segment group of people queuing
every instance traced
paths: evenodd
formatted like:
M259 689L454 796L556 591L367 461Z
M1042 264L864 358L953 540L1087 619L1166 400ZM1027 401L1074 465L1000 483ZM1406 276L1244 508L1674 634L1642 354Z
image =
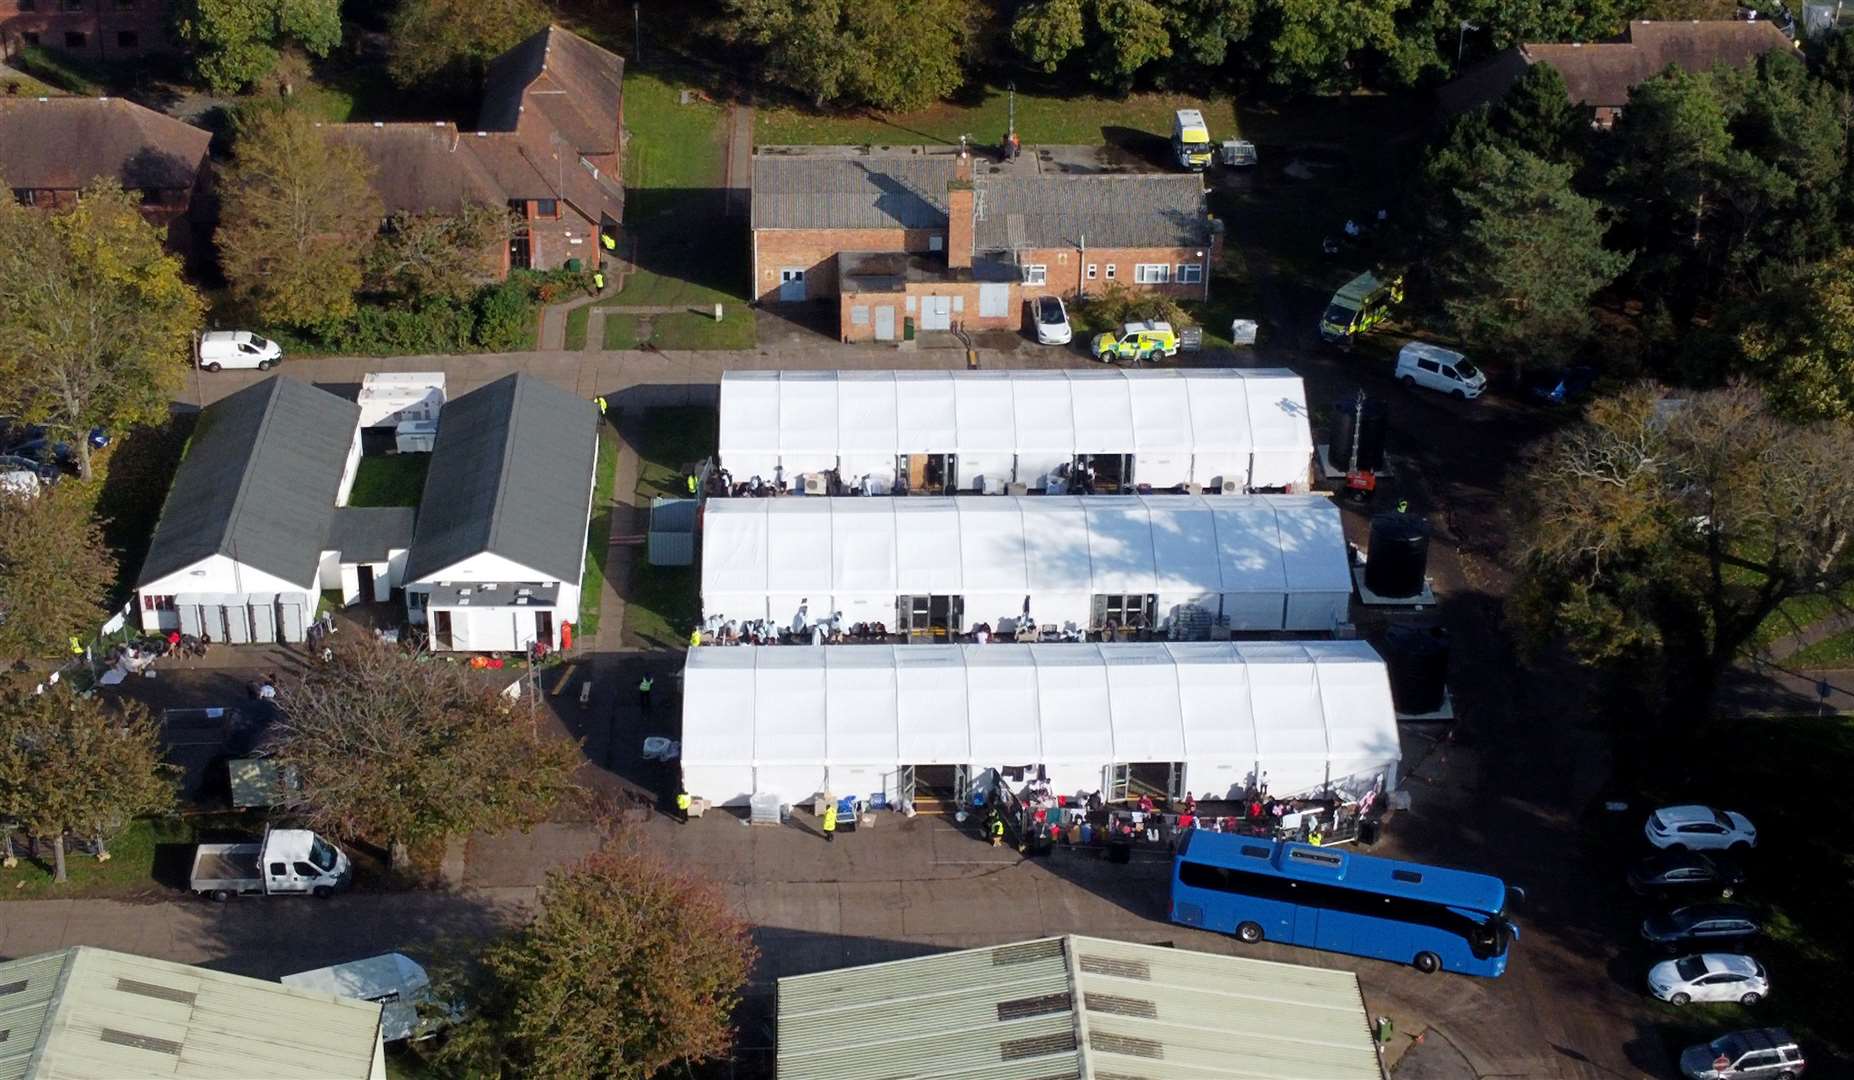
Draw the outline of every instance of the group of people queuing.
M1126 801L1105 802L1100 791L1079 791L1072 795L1055 795L1046 779L1032 779L1020 798L993 799L989 814L999 814L999 801L1014 803L1003 811L1019 816L1019 834L1029 843L1089 847L1120 843L1144 843L1174 848L1181 833L1192 828L1272 839L1295 840L1316 845L1346 842L1360 837L1360 826L1375 809L1375 792L1354 804L1334 795L1284 799L1270 797L1264 784L1246 791L1240 798L1210 800L1202 808L1196 796L1188 792L1178 799L1157 798L1146 792Z

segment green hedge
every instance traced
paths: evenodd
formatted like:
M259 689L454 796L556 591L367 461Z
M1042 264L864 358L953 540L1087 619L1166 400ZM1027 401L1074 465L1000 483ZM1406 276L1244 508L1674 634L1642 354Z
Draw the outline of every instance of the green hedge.
M561 300L586 290L590 279L585 273L516 271L508 280L483 287L467 303L440 299L362 301L353 315L317 325L275 331L274 336L291 352L373 356L521 351L532 348L540 304Z

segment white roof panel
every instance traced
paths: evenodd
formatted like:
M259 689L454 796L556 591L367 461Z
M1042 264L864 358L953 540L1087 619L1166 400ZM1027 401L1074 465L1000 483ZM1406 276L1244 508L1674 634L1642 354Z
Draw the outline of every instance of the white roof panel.
M1167 647L1177 665L1178 694L1188 761L1252 762L1260 758L1256 732L1257 719L1251 704L1249 672L1229 643L1177 643Z
M805 649L789 647L754 649L758 655L753 673L754 693L754 760L757 765L802 764L821 763L827 760L826 674L823 665L804 655Z
M831 529L830 554L832 591L842 593L866 592L897 593L895 516L884 500L856 498L842 500L831 505L828 513Z
M951 377L945 372L897 372L895 376L897 400L897 453L937 453L956 452L959 445L956 401Z
M1385 664L1368 643L1361 641L1340 641L1318 654L1316 666L1327 725L1329 754L1335 763L1362 763L1374 765L1397 755L1400 743ZM1334 769L1335 776L1349 770Z
M1208 500L1193 496L1148 496L1143 500L1149 511L1157 588L1160 593L1198 592L1209 596L1221 591L1222 572L1215 523Z
M966 669L972 757L977 761L992 761L996 766L1029 765L1043 762L1039 695L1036 668L1026 650L970 645L962 647Z
M736 592L765 592L768 587L767 563L768 541L766 510L772 499L716 499L707 502L702 525L702 589L705 594Z
M1070 592L1091 592L1092 572L1087 516L1079 498L1025 498L1016 500L1022 515L1028 579L1033 591Z
M1173 451L1188 454L1198 445L1193 436L1189 386L1184 377L1174 370L1152 371L1147 378L1127 379L1131 405L1135 449L1146 451Z
M982 372L951 380L954 391L958 439L956 448L960 451L1014 451L1017 447L1011 377L1008 372Z
M1239 371L1231 370L1192 371L1186 376L1191 429L1194 447L1206 450L1250 451L1253 444L1248 413L1248 384Z
M842 372L837 374L838 409L837 414L839 450L846 453L863 452L895 453L897 445L896 409L897 398L894 372Z
M1311 655L1301 644L1282 642L1244 642L1235 644L1236 651L1248 667L1261 758L1293 761L1324 760L1327 754L1326 713L1320 698L1320 688Z
M1070 372L1070 389L1075 432L1075 450L1079 453L1125 453L1134 447L1133 416L1127 377L1123 373L1111 370Z
M837 378L831 372L783 372L778 383L779 447L784 452L798 451L836 453L840 445Z
M1352 584L1343 525L1338 507L1330 499L1320 496L1281 496L1270 500L1276 514L1280 551L1288 588L1295 592L1351 592Z
M1122 762L1173 762L1187 760L1176 666L1163 644L1139 642L1104 652L1115 759Z
M1072 452L1075 444L1075 430L1069 378L1064 372L1028 372L1015 374L1013 380L1013 402L1018 448L1022 450Z
M816 592L826 594L830 591L833 567L832 548L832 508L827 500L806 498L756 499L766 505L767 533L767 590L775 593Z
M1017 500L979 497L962 497L955 500L958 515L960 556L964 588L971 593L994 592L1030 592L1023 519Z
M1309 416L1303 380L1288 369L1242 369L1241 374L1245 380L1254 445L1257 450L1312 450Z
M891 645L823 649L827 683L826 718L829 764L889 766L898 759L898 728L892 721L898 710L897 680Z
M968 764L971 759L967 689L960 645L913 645L893 648L893 654L897 683L897 710L895 714L900 762L915 764Z
M1125 594L1143 594L1156 592L1157 575L1154 564L1151 517L1143 502L1134 496L1101 496L1080 500L1086 512L1086 535L1092 578L1089 588L1092 593Z
M718 447L720 454L744 452L750 453L779 450L780 444L780 409L781 387L778 372L730 372L722 382L719 400L719 420Z
M750 764L753 759L754 705L756 694L755 668L758 648L695 648L686 653L684 673L682 743L694 760L713 765Z
M1098 646L1082 644L1025 645L1036 663L1045 758L1051 762L1111 762L1116 760L1105 668Z
M884 504L892 507L895 519L896 573L899 591L905 595L962 593L960 519L955 500L946 498L883 499Z
M1282 558L1277 517L1267 497L1225 498L1210 500L1221 567L1222 590L1227 593L1250 592L1286 592L1287 580Z

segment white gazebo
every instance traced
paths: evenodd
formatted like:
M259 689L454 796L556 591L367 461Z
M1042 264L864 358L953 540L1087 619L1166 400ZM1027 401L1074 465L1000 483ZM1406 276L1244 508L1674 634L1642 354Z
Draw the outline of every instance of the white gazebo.
M1331 500L1316 496L1161 496L716 499L706 503L702 557L703 616L711 620L770 620L781 628L840 614L846 623L881 622L892 630L943 638L985 622L997 633L1011 633L1021 620L1082 630L1144 625L1178 640L1204 639L1226 631L1330 632L1348 620L1351 580L1342 522Z
M1058 792L1101 791L1111 800L1138 785L1212 800L1237 796L1259 781L1280 797L1330 789L1352 794L1395 786L1401 752L1384 661L1364 641L1278 642L703 648L688 652L684 673L682 763L685 790L716 804L741 804L757 793L797 804L822 792L901 801L929 789L959 796L994 774L1028 779L1041 769Z
M1186 490L1189 484L1205 494L1287 489L1308 483L1312 442L1303 381L1289 369L1124 370L1107 368L1071 371L933 372L727 372L721 378L718 459L736 480L779 478L796 487L833 471L845 486L865 485L875 494L909 492L1005 494L1016 484L1029 493L1074 490L1077 470L1093 469L1101 489L1116 492Z

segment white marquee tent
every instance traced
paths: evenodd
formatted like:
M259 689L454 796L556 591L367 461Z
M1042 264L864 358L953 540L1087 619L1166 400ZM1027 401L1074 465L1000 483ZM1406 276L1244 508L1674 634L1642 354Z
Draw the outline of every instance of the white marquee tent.
M1136 765L1167 764L1183 771L1178 788L1205 798L1230 798L1261 777L1274 795L1289 796L1328 787L1356 795L1379 785L1394 788L1401 754L1385 663L1361 641L713 648L690 650L684 668L682 766L685 790L717 804L741 804L757 792L796 804L820 793L909 799L910 777L931 766L951 767L974 783L993 770L1042 767L1056 791L1113 791L1117 771Z
M1041 493L1058 470L1082 455L1127 455L1133 481L1161 491L1194 481L1203 491L1279 489L1308 480L1312 441L1302 379L1287 369L1091 370L1068 371L950 372L946 371L726 372L721 380L718 460L738 482L758 475L771 482L779 469L787 482L835 468L847 485L866 477L875 493L887 494L896 484L899 458L906 455L955 455L954 480L959 491L999 494L1013 481Z
M900 631L903 598L958 597L958 616L949 621L961 633L982 622L1009 633L1025 613L1037 624L1097 629L1108 612L1104 597L1152 597L1153 626L1180 638L1205 637L1214 623L1239 631L1329 632L1348 619L1351 584L1343 526L1332 500L1317 496L1161 496L716 499L705 504L702 562L702 610L708 619L758 620L790 627L802 611L811 623L839 612L847 623L880 622Z

